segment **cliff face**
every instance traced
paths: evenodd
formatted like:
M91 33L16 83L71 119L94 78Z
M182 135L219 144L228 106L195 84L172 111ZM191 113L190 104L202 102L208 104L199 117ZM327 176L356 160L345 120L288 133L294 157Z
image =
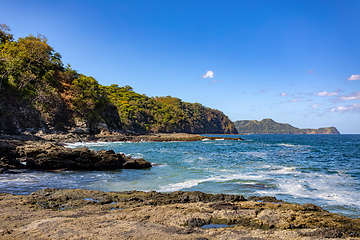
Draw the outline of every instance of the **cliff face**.
M264 119L260 121L252 120L242 120L234 122L234 124L239 134L341 134L335 127L328 127L316 129L300 129L287 124L278 123L271 119Z

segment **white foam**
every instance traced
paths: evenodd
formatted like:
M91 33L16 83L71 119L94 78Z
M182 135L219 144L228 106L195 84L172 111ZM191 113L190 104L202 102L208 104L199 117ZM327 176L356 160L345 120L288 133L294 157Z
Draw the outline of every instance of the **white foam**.
M262 175L253 175L238 173L240 174L230 174L223 176L218 176L202 179L192 179L177 183L169 184L160 188L160 191L166 192L177 191L181 190L185 188L190 188L195 186L201 183L206 182L212 181L219 182L223 182L240 179L241 180L263 180L266 178Z
M68 143L64 143L64 146L68 148L76 148L87 147L100 146L104 146L109 144L109 142L103 142L99 141L97 142L84 142ZM111 143L116 143L120 145L120 144L124 142L113 142Z
M325 202L330 205L350 206L360 208L360 193L356 191L351 191L347 186L349 182L359 184L351 176L343 174L339 175L319 173L303 173L293 168L287 168L285 167L281 169L271 171L267 174L271 175L276 174L273 178L275 180L278 187L276 189L262 190L258 190L257 193L261 195L274 195L279 194L284 195L289 195L295 198L303 198L316 199ZM286 178L285 180L275 176L280 174L294 174L294 178Z
M280 144L276 144L280 146L291 147L295 147L295 145L291 144L282 143Z

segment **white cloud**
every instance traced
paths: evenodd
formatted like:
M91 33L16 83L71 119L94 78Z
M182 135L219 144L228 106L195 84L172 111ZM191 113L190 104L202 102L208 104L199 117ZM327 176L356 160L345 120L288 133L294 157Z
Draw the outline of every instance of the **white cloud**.
M351 76L347 78L347 79L351 81L360 80L360 75L351 75Z
M313 94L315 95L325 97L329 97L338 95L338 92L333 92L321 91L323 92L315 93Z
M281 95L279 96L288 96L288 94L284 92L279 94Z
M288 102L292 102L290 103L295 102L301 102L303 100L299 99L292 99Z
M213 78L214 76L214 72L212 71L208 71L201 77L204 78Z
M339 99L342 100L360 100L360 92L354 92L353 94L345 96L340 97Z
M358 111L360 112L360 104L356 104L358 103L350 105L344 106L336 106L336 107L331 109L331 112L338 112L339 114L343 112Z

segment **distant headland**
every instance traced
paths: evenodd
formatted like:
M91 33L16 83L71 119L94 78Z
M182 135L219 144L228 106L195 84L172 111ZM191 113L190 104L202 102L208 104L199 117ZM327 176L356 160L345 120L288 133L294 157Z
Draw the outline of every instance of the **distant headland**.
M260 121L254 120L243 120L235 121L234 124L239 134L341 134L335 127L327 127L315 129L302 129L294 127L289 124L283 123L278 123L271 119L264 119Z

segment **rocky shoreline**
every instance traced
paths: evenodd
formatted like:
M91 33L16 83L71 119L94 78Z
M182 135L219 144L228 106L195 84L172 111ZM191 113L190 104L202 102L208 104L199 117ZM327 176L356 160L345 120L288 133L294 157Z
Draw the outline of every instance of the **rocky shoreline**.
M250 197L246 199L242 195L208 194L200 192L176 192L168 193L131 191L127 192L104 192L79 189L44 189L27 195L16 195L8 193L0 193L0 239L199 239L252 239L360 239L360 219L353 219L328 212L313 204L291 204L272 197ZM7 174L20 172L24 168L40 169L48 171L75 170L97 170L121 168L149 168L152 164L143 159L135 159L111 151L93 151L86 148L73 149L65 148L63 143L86 141L193 141L219 139L190 134L162 134L140 135L113 133L108 132L97 135L45 134L0 135L0 172ZM241 138L229 138L233 140L241 140Z
M143 159L134 159L123 154L116 153L111 150L106 151L104 150L96 151L90 150L86 147L75 149L65 148L63 143L98 141L128 141L132 142L149 141L155 142L158 141L197 141L206 139L213 140L218 139L221 137L205 137L200 135L180 133L168 134L149 134L145 135L131 134L126 134L114 132L104 132L96 135L67 133L45 134L40 132L36 134L6 135L1 135L0 140L0 173L17 173L13 171L9 171L9 169L23 169L27 168L45 170L100 170L130 168L134 169L151 168L151 163ZM243 140L239 138L221 138L222 139Z
M131 191L125 192L106 192L78 189L63 190L51 189L45 189L26 195L16 195L5 193L0 194L1 219L0 224L0 239L195 239L199 240L212 239L245 239L249 240L262 239L360 239L360 219L351 219L338 215L330 213L313 204L292 204L280 201L272 197L254 197L246 199L240 195L229 195L221 194L213 195L200 192L176 192L168 193Z

